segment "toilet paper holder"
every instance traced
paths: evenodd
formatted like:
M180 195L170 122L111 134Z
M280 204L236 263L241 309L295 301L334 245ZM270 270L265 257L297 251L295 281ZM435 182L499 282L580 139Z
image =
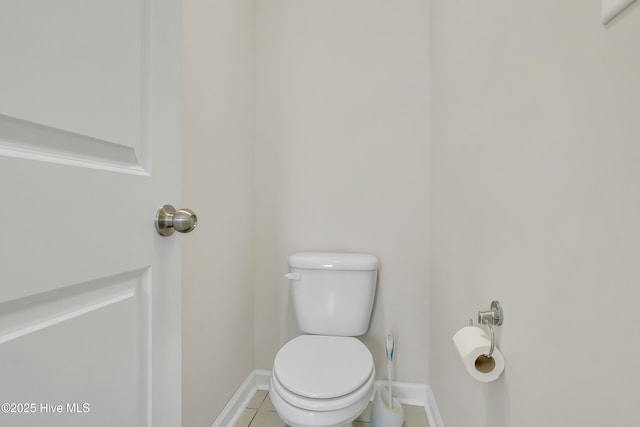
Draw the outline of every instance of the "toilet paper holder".
M504 319L504 313L499 301L495 300L491 302L491 309L488 311L478 311L478 323L492 326L490 325L502 326Z
M487 325L489 329L491 344L489 353L485 356L491 357L495 348L495 334L493 326L501 326L504 321L504 313L499 301L495 300L491 302L491 309L488 311L478 311L478 323L483 325ZM473 322L470 318L470 325L473 326Z

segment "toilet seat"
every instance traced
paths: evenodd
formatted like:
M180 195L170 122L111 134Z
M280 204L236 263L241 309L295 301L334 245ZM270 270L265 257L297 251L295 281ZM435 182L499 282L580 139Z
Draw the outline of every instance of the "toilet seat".
M357 401L370 391L375 375L373 359L368 349L358 340L352 337L344 337L309 335L301 335L284 345L277 354L274 363L273 374L274 386L283 398L297 407L318 411L328 411L343 408Z
M295 394L285 388L278 380L277 375L273 374L271 378L271 386L273 391L289 404L301 409L317 412L322 412L333 411L343 409L352 405L364 398L369 399L372 391L375 378L375 372L372 372L369 378L362 387L355 391L344 396L333 398L318 399L308 398Z

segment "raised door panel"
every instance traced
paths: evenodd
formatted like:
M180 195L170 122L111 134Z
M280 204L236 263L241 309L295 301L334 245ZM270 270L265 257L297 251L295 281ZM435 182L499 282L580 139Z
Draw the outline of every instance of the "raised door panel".
M3 55L0 76L0 124L4 129L2 145L6 150L14 150L14 155L50 155L53 161L68 159L84 160L95 167L101 163L114 166L145 167L149 102L149 3L144 1L118 0L91 2L80 0L8 0L3 2L0 17L0 51Z

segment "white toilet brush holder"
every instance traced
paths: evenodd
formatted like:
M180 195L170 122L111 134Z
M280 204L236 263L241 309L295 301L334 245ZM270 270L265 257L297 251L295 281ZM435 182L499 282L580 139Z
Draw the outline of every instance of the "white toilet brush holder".
M403 407L397 399L392 398L392 405L389 404L388 395L384 387L380 386L377 391L373 401L371 417L371 427L402 427L404 419Z
M392 397L392 382L393 360L395 349L395 345L394 338L392 333L388 333L385 344L387 360L387 387L379 386L373 402L371 420L371 427L402 427L404 418L403 410L402 406L398 400Z

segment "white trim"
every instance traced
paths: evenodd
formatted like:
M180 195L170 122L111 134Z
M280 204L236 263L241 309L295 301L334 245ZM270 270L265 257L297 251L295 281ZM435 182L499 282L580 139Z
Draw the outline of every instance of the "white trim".
M636 0L601 0L601 20L602 24L606 25L623 11Z
M271 371L269 370L255 370L254 372L256 376L256 385L258 390L264 390L268 391L270 386Z
M431 388L427 384L427 393L425 405L425 410L430 427L445 427L444 423L441 417L437 404L436 400Z
M212 427L226 427L233 426L240 417L253 396L258 389L256 382L257 372L259 371L253 370L232 397L220 414L216 419L212 425Z
M211 427L228 427L233 426L240 417L253 395L258 390L263 390L268 391L270 386L271 370L254 370L247 378L236 392ZM424 407L429 424L429 427L445 427L439 412L435 398L431 389L428 385L422 384L398 382L393 382L393 389L394 397L404 404ZM378 379L375 383L375 389L372 398L375 394L375 390L379 387L386 386L386 381Z
M397 382L393 382L392 389L393 397L399 401L402 404L417 406L424 406L427 401L427 385L423 384ZM377 380L375 383L375 389L372 398L379 387L387 387L387 380Z

